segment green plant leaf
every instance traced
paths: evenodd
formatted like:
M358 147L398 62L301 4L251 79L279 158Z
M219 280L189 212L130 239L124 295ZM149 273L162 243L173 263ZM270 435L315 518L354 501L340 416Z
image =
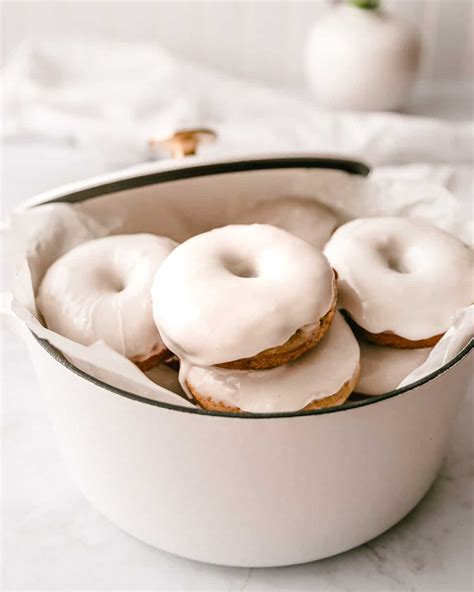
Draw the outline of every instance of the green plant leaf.
M380 4L380 0L347 0L347 3L356 7L364 9L374 10L378 8Z

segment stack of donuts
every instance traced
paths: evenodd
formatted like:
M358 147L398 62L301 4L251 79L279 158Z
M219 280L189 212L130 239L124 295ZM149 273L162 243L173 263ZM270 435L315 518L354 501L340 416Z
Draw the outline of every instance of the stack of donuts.
M204 409L238 413L290 412L342 405L353 391L366 395L378 395L397 387L399 382L426 359L430 351L451 324L454 312L472 303L472 251L456 238L426 223L400 218L357 219L337 228L322 251L318 249L327 239L310 243L281 228L264 224L239 224L218 228L191 238L178 246L172 239L146 234L111 236L84 243L62 256L48 269L38 289L37 304L48 328L85 346L101 340L145 370L177 355L180 382L188 397Z
M336 281L334 271L322 253L305 241L281 229L268 225L254 224L226 226L194 237L177 247L164 262L156 274L152 289L154 319L164 342L181 360L180 381L184 389L203 408L230 412L275 412L324 407L343 403L355 387L359 368L359 347L348 325L336 308Z

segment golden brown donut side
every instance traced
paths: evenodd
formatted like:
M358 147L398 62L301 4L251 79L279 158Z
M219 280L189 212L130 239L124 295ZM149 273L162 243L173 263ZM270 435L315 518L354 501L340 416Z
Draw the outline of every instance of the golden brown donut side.
M304 410L312 410L326 408L341 405L347 400L353 391L357 383L359 375L359 367L352 377L347 381L346 381L338 392L330 396L314 401L306 406L305 406Z
M359 373L359 368L348 381L346 381L343 385L336 393L310 403L304 407L301 411L305 411L326 408L341 405L345 402L354 389L358 379ZM232 413L246 413L239 408L216 401L210 397L200 393L186 380L186 386L196 402L204 409L211 411L216 411Z
M393 333L386 332L378 333L371 333L356 323L345 310L345 319L347 320L356 334L367 341L383 346L393 347L403 349L414 349L432 347L440 340L444 333L420 340L409 340Z
M167 349L163 347L163 350L156 354L155 354L144 360L139 361L132 359L131 360L138 368L144 372L151 369L158 364L166 360L171 357L171 352Z
M334 296L333 301L329 310L315 325L311 331L307 331L299 329L282 345L267 349L252 357L217 364L217 366L227 369L240 370L262 370L269 369L286 364L298 358L306 352L313 348L326 334L334 317L336 309L337 298L336 275L333 280Z

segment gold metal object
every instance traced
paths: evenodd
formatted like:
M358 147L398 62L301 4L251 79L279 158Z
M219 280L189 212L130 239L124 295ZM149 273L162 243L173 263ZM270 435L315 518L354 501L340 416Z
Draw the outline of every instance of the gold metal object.
M170 137L162 139L152 138L149 141L150 152L154 152L158 146L164 146L171 154L172 158L176 159L191 155L195 155L199 144L213 142L217 136L213 130L206 128L189 129L179 130L173 133Z

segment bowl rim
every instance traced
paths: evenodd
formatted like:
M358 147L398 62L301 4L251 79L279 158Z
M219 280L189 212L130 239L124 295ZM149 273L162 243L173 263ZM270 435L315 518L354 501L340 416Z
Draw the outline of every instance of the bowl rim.
M257 413L242 412L238 413L218 411L211 411L197 407L187 407L176 404L167 403L148 398L111 385L81 370L66 359L64 355L46 340L38 337L30 331L36 341L43 347L45 351L61 365L78 376L109 392L137 402L169 410L213 417L222 417L242 419L275 419L303 417L342 412L373 405L414 390L423 385L436 379L456 365L474 348L474 338L472 338L460 352L447 363L433 372L410 384L377 396L367 396L361 400L346 402L344 405L306 411L302 410L289 412Z
M351 174L367 176L371 170L365 163L345 158L302 155L300 156L281 156L223 161L173 168L165 170L115 179L84 187L66 191L63 195L32 204L31 207L58 202L74 203L106 195L149 185L218 174L250 171L293 168L314 168L338 170ZM38 337L30 330L31 334L43 349L61 365L78 376L107 391L134 401L155 407L198 415L239 419L276 419L322 415L330 413L338 413L375 404L413 390L437 378L456 365L474 348L474 338L451 360L433 372L410 384L377 396L370 396L358 401L349 401L346 405L305 411L303 410L288 412L260 413L211 411L196 407L188 407L154 400L111 385L79 369L73 364L56 348L46 340Z
M370 173L370 167L361 161L331 156L316 156L308 154L295 156L291 155L278 155L270 157L240 158L225 160L219 160L201 163L198 158L187 157L181 166L175 166L176 161L171 161L169 168L145 173L130 171L129 174L117 173L94 178L41 194L31 203L30 208L51 203L75 203L113 193L117 193L150 185L220 174L263 170L301 168L312 169L330 169L365 177Z

